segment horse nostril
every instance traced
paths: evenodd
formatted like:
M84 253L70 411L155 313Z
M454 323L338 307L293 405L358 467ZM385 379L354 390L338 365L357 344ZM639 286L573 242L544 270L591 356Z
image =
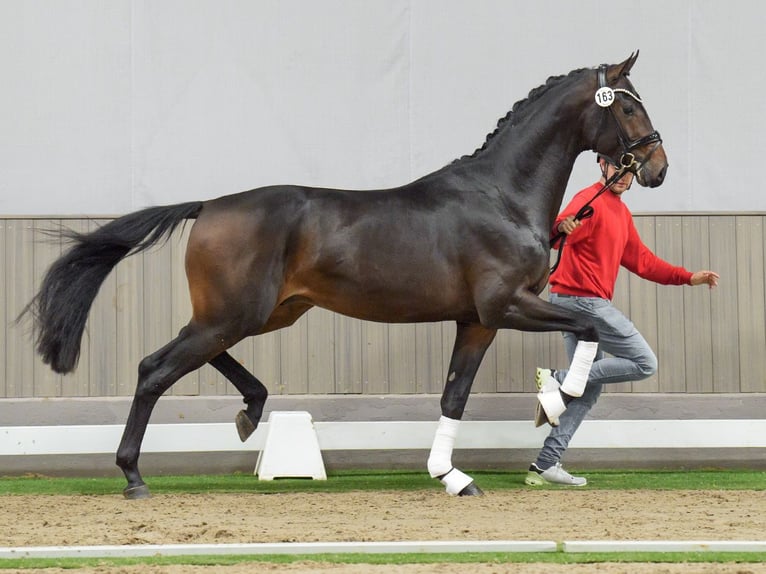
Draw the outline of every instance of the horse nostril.
M660 184L664 181L667 171L668 165L667 167L667 163L660 171L657 177L658 179L658 184Z

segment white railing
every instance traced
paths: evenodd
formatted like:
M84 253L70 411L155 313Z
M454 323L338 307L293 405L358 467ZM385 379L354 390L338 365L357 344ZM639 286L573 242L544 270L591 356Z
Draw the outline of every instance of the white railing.
M571 448L731 448L766 447L766 420L756 419L745 420L696 419L690 420L586 420L570 444ZM63 425L59 426L20 426L0 427L0 456L19 455L51 455L115 453L120 440L124 425ZM430 449L438 422L391 421L387 422L313 422L321 450L363 450ZM142 445L142 452L196 452L259 451L263 449L270 424L264 421L245 443L240 442L233 423L198 423L150 424ZM462 421L455 449L511 449L540 448L548 427L535 428L530 421Z

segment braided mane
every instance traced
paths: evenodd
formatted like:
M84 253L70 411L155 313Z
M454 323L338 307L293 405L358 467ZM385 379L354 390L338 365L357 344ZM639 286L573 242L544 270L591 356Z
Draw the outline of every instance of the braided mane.
M512 127L514 123L512 120L515 114L521 111L527 106L538 99L553 87L570 78L588 69L589 68L581 68L572 71L565 75L553 76L548 78L544 84L531 90L526 98L515 103L510 111L503 117L498 120L496 127L492 132L487 135L484 143L471 154L456 159L451 163L455 163L464 160L478 157L487 147L493 138L508 124Z

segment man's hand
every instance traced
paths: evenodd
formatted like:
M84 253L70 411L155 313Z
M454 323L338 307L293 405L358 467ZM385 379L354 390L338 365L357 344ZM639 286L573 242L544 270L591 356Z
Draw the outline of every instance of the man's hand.
M574 216L569 216L561 221L557 227L558 231L567 235L570 235L575 229L581 225L581 221L575 219Z
M713 271L705 270L701 270L696 272L692 275L690 283L694 286L703 284L707 284L711 290L718 285L719 275Z

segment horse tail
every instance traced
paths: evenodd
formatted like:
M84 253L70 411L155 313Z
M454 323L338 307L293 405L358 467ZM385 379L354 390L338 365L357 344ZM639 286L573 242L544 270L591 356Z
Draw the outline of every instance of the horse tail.
M58 373L69 373L75 369L79 358L81 341L89 311L101 285L111 271L122 259L145 250L165 239L185 220L197 218L204 203L198 201L169 206L148 208L120 217L89 233L80 233L66 229L61 234L74 243L47 271L38 292L22 313L31 312L36 329L36 348L45 363Z

